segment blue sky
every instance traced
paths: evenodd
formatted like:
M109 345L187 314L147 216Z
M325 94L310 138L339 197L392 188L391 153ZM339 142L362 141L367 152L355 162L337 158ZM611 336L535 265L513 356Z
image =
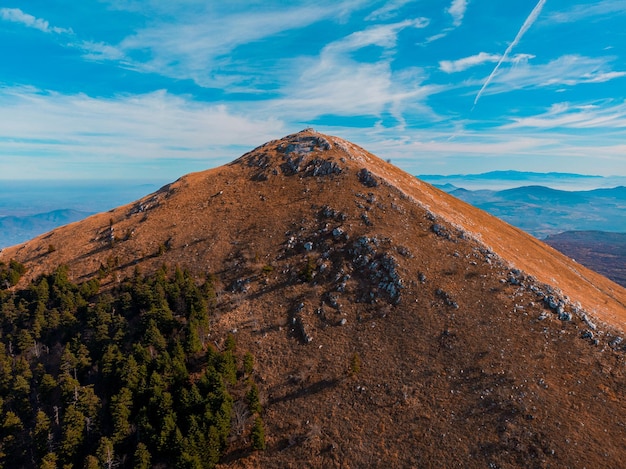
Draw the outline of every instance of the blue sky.
M413 174L475 173L494 170L561 171L605 175L626 175L626 1L622 0L552 0L503 2L499 0L404 0L224 1L202 0L31 0L0 3L0 179L39 179L62 178L172 180L183 174L220 165L265 142L308 127L351 140Z

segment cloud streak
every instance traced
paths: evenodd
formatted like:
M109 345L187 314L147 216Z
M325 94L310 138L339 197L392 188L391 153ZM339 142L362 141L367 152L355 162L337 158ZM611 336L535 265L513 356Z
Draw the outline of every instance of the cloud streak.
M576 5L568 10L555 12L548 16L546 20L552 23L572 23L577 21L586 20L604 17L607 19L612 18L616 15L626 15L626 7L623 0L603 0L586 4Z
M26 13L17 8L0 8L0 18L6 21L17 23L30 28L36 29L45 33L66 34L72 34L72 30L58 27L50 26L49 22L45 20Z
M513 123L502 126L501 129L531 128L544 129L562 128L573 129L600 129L604 128L617 129L626 129L626 101L618 104L608 105L604 103L580 105L572 105L569 103L559 103L552 106L547 112L538 115L513 119Z
M526 19L512 43L507 48L491 73L486 80L476 96L474 102L475 107L485 90L490 83L500 67L520 41L524 35L537 19L546 1L547 0L539 0L539 1Z
M397 15L399 10L408 4L413 2L415 0L395 0L387 2L381 7L369 14L365 19L367 21L382 21L387 20Z
M485 63L494 63L501 60L501 56L497 54L492 54L481 52L478 54L473 56L467 57L453 61L444 60L439 62L440 68L443 71L447 73L452 73L461 72L473 67L481 65ZM524 63L535 56L528 54L518 54L506 60L509 62L516 64Z

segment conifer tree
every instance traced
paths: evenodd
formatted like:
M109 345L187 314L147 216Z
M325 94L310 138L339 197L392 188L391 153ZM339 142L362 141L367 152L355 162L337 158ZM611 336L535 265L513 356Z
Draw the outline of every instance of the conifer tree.
M251 434L252 448L256 450L265 450L266 446L265 435L265 431L263 421L259 415L255 419Z

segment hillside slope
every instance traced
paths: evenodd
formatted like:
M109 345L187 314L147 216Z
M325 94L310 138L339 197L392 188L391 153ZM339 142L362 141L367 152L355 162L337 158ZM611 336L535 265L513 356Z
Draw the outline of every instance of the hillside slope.
M217 279L218 305L212 320L211 338L232 331L242 349L252 351L257 361L254 379L259 383L269 449L251 454L245 440L235 438L222 464L227 467L615 467L626 458L626 381L622 336L626 319L626 289L581 266L527 234L420 181L349 142L308 130L265 144L228 165L184 177L137 202L72 224L0 253L0 261L19 260L29 269L21 285L65 262L73 279L80 281L100 276L111 291L137 268L152 273L163 264L184 266L199 278L211 273Z

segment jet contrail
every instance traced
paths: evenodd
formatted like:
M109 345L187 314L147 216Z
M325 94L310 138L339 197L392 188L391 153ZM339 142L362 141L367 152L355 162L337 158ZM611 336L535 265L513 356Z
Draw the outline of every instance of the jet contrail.
M536 20L547 0L540 0L525 21L511 44L507 48L502 56L476 96L474 102L474 106L476 105L483 92L490 83L501 65L505 61L512 50L519 42L523 36Z

